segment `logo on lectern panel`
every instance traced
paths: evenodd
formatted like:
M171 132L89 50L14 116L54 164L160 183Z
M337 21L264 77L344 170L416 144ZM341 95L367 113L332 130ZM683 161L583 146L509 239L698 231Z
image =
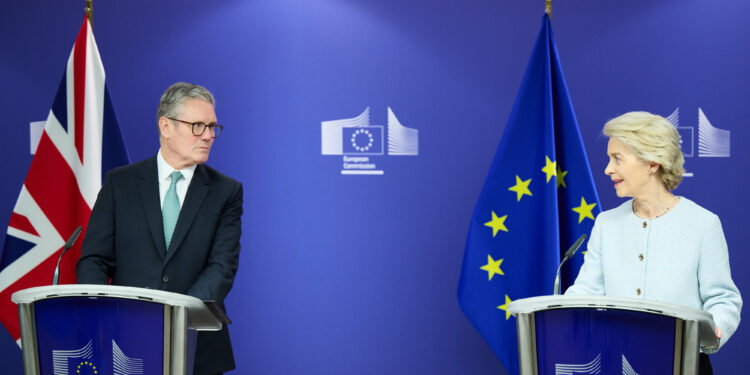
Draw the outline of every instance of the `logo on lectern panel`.
M585 374L600 374L602 365L601 360L601 352L591 361L587 363L583 364L555 364L555 375L562 375Z
M53 369L54 375L66 375L70 373L69 369L71 365L78 367L79 362L91 363L93 367L93 348L92 341L90 340L83 348L68 350L52 350L53 364Z
M79 374L83 375L90 374L100 374L101 371L97 363L101 362L93 356L93 340L89 340L87 344L81 348L69 350L52 350L53 364L53 371L54 375L58 375ZM112 353L113 375L139 375L143 374L143 359L135 358L131 358L125 355L118 345L115 340L112 340Z
M600 374L602 370L602 355L600 352L592 361L582 364L555 364L555 375L566 375L589 374ZM639 375L630 364L624 354L622 356L622 375Z

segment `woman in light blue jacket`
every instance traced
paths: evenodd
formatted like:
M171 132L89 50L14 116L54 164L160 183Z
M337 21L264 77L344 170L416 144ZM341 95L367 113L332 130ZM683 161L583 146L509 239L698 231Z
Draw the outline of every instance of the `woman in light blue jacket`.
M618 207L601 213L596 219L582 267L574 284L566 291L565 295L603 295L646 299L682 305L710 312L716 324L716 334L722 346L738 328L742 303L741 296L731 277L727 246L719 218L685 197L675 196L672 192L682 180L684 159L679 147L679 135L675 127L662 117L645 112L629 112L605 123L603 132L609 139L607 153L610 161L604 172L610 176L618 197L633 197ZM700 353L700 374L713 374L707 355Z

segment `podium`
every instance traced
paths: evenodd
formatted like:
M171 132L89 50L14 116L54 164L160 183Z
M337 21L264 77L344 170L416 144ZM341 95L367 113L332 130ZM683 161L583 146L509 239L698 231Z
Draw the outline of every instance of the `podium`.
M719 343L714 332L714 324L711 314L704 311L666 303L636 299L599 296L543 296L518 300L510 303L507 310L517 318L519 365L521 375L554 374L619 374L627 375L672 374L693 375L698 373L698 351L708 354L718 351Z
M25 375L90 374L192 374L197 331L216 331L222 329L222 323L203 302L196 298L180 294L142 288L102 285L61 285L31 288L15 292L11 298L19 307L21 339Z

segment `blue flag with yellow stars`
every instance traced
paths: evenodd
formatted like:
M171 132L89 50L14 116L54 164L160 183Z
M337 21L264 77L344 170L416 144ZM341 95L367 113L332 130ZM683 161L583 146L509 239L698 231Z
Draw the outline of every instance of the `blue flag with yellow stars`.
M556 270L564 253L581 235L590 233L596 216L601 210L587 158L561 67L548 16L544 15L541 29L510 116L473 214L467 240L458 291L458 298L461 309L503 363L510 374L519 374L516 322L507 309L508 303L523 298L552 294ZM579 251L563 268L563 290L574 281L583 262L583 251Z

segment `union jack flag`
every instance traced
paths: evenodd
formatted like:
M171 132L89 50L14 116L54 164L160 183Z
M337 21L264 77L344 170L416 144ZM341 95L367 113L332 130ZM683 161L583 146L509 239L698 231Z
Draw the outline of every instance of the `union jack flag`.
M105 82L105 73L88 18L85 17L68 60L66 70L58 89L35 154L10 219L6 238L0 259L0 321L20 346L19 320L16 306L11 300L11 294L22 289L51 284L53 271L65 241L80 224L84 227L82 239L105 172L111 168L129 163L129 159ZM61 262L60 284L75 283L75 265L80 255L80 239Z

